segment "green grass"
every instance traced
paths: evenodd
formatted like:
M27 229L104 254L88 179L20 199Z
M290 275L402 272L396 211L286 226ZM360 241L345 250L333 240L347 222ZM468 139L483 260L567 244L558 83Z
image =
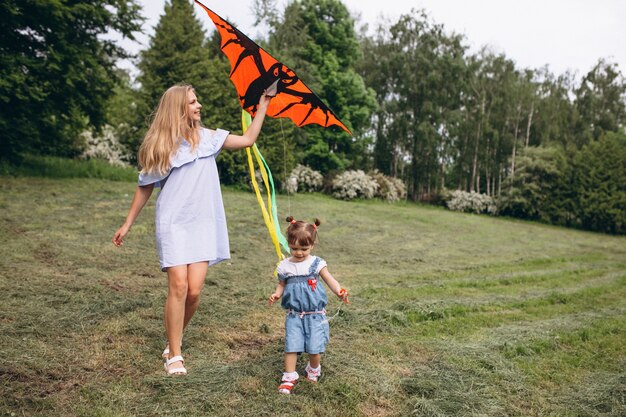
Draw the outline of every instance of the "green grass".
M274 288L275 255L253 194L224 189L233 260L210 268L200 308L185 336L184 352L190 374L183 378L166 378L159 355L163 347L162 310L166 292L166 275L160 272L154 246L154 196L136 223L122 248L115 248L109 240L127 212L135 184L94 179L1 178L0 187L0 415L91 416L275 416L620 416L626 413L626 239L518 221L465 214L411 204L390 204L372 201L347 203L319 195L278 196L279 217L321 218L320 241L315 252L326 259L334 276L351 292L351 304L341 308L331 299L331 342L322 362L324 376L318 385L300 383L290 398L275 393L282 366L283 314L278 307L268 308L265 300Z

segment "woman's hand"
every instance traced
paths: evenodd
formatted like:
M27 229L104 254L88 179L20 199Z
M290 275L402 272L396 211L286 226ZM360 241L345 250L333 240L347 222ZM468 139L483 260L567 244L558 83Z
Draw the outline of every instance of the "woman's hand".
M113 244L119 247L123 245L123 239L130 229L135 220L150 197L154 188L154 183L143 186L137 186L128 214L124 223L117 231L112 239Z
M264 92L260 98L259 101L258 109L263 109L265 113L265 111L269 105L270 102L272 98L272 96L267 96L265 90Z
M123 245L123 239L128 232L130 228L126 225L122 225L117 231L114 235L114 236L112 240L113 244L119 247Z

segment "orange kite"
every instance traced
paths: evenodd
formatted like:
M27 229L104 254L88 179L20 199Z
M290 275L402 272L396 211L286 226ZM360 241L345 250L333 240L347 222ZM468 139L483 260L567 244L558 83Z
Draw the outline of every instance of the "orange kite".
M341 122L327 105L301 81L295 72L277 60L249 38L200 2L195 0L197 4L203 8L215 25L221 37L221 50L229 59L231 67L230 78L236 88L242 108L253 116L256 114L259 96L271 86L276 88L276 94L270 104L266 115L276 118L286 117L292 120L299 127L310 124L316 124L326 127L333 125L338 126L351 135L350 130Z

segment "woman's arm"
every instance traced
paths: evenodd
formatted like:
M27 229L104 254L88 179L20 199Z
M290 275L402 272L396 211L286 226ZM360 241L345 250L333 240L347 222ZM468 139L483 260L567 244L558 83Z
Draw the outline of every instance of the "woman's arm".
M115 245L119 246L123 245L123 238L129 231L132 225L146 203L149 199L154 189L154 183L144 186L138 186L133 197L129 211L129 212L124 223L115 234L112 240Z
M271 97L262 94L258 107L257 112L249 127L243 135L235 135L229 134L224 143L223 148L231 150L244 148L252 146L257 139L260 133L269 103L271 101Z

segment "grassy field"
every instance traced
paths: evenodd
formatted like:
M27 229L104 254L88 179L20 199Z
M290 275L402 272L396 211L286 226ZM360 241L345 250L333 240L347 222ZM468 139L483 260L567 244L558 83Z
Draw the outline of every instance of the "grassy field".
M289 398L275 393L282 366L283 314L278 306L269 309L265 301L274 288L273 270L275 257L253 194L225 190L224 194L231 240L232 260L210 268L200 308L185 336L184 352L190 374L186 377L166 378L159 355L163 347L162 309L166 293L166 275L160 272L154 246L154 197L141 215L122 249L109 241L126 214L135 185L94 179L0 178L0 415L95 416L606 416L626 416L626 239L498 218L463 214L409 204L390 205L382 202L344 202L313 194L279 198L280 218L290 214L303 219L318 217L323 221L316 253L328 261L331 272L351 293L351 305L340 307L331 300L331 341L322 363L323 376L319 384L300 383Z

